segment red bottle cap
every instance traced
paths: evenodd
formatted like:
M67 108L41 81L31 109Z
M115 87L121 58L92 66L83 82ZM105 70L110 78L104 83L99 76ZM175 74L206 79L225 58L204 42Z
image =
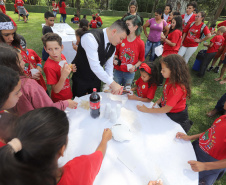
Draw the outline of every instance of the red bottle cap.
M93 88L93 92L96 92L97 91L96 88Z

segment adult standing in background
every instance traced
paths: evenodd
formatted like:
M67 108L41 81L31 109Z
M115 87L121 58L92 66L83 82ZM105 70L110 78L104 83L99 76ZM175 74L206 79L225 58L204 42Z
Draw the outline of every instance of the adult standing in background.
M182 37L182 41L181 45L182 45L178 53L181 57L182 56L185 60L187 64L190 58L197 49L199 44L200 43L210 38L211 36L211 34L208 28L204 23L205 16L205 12L200 12L196 15L195 20L195 22L193 22L187 25L185 29L183 30L184 32ZM204 33L205 37L203 38L201 38Z
M116 46L116 50L114 64L114 80L119 84L123 86L131 86L132 83L135 75L135 72L139 67L144 60L145 60L144 55L145 51L144 42L141 40L140 35L142 31L142 26L140 17L138 15L134 16L135 15L128 15L130 16L126 16L123 20L127 22L126 23L130 31L130 33L122 42L122 43ZM127 65L131 64L131 69L128 69Z
M187 4L186 13L184 14L182 14L183 27L183 31L184 30L186 26L192 22L196 21L195 20L196 13L195 15L193 12L196 8L197 7L197 3L193 1Z
M65 0L60 0L58 5L59 9L59 13L61 14L60 21L61 23L62 21L63 18L63 23L65 23L66 19L66 7L67 7L65 3Z
M122 19L126 17L126 16L133 15L139 15L139 16L141 19L142 26L144 22L143 20L143 16L142 18L137 12L138 12L138 5L136 1L137 0L133 0L131 1L130 2L128 6L128 13L125 14Z
M103 29L93 29L87 32L81 36L81 41L79 44L77 54L75 58L72 63L76 65L77 71L73 74L72 78L73 82L72 90L73 92L73 96L77 96L79 97L84 95L88 93L92 93L93 88L97 88L97 91L100 91L101 85L101 81L109 85L112 90L112 94L118 94L122 93L122 87L113 80L113 61L115 50L115 46L121 43L123 39L125 39L129 32L128 28L124 21L120 20L116 20L110 27Z
M26 16L27 15L26 11L24 7L24 1L22 0L15 0L15 5L16 3L17 7L19 13L17 14L22 15L24 22L25 23L27 23Z
M152 18L147 21L144 25L143 27L145 36L147 37L147 41L145 45L145 58L147 57L150 51L151 51L150 61L154 61L155 57L155 48L161 44L161 33L164 32L164 35L167 36L169 31L169 27L168 27L166 22L163 18L162 20L162 11L163 10L159 9L155 11L155 18ZM147 34L147 30L145 29L150 26L150 30L149 34Z
M172 6L170 4L166 4L164 11L163 17L166 22L167 22L168 18L169 18L170 14L172 11Z
M5 6L6 0L0 0L0 8L2 12L2 13L6 14L6 7Z

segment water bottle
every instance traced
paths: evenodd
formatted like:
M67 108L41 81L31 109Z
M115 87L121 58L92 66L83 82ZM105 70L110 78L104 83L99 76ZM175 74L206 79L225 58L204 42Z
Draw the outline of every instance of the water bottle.
M100 97L98 93L97 92L96 88L93 88L93 92L90 96L90 114L92 118L96 118L100 116Z

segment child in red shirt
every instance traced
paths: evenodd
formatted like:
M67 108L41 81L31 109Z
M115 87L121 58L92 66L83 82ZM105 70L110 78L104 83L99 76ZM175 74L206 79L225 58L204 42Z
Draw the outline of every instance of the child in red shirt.
M208 47L208 49L201 64L200 70L198 74L198 77L203 77L205 74L205 72L209 64L215 56L220 47L222 47L223 44L225 40L223 36L224 32L226 32L226 27L222 26L217 31L216 36L215 36L210 40L210 44L205 44L204 42L204 46Z
M182 19L182 25L183 31L187 25L195 21L195 18L196 14L193 14L193 12L195 9L197 5L197 3L193 1L187 4L186 13L181 15Z
M110 129L104 129L101 141L95 152L93 154L76 157L70 161L62 168L58 168L57 162L60 157L64 155L68 140L69 125L69 121L65 112L53 107L46 107L31 111L17 119L12 135L16 138L11 140L8 144L2 147L0 151L0 155L5 157L6 160L1 160L0 177L0 184L4 184L5 180L4 175L9 173L13 176L7 180L8 184L15 184L16 181L19 184L36 184L34 185L43 184L74 185L92 185L100 169L103 158L105 155L108 141L112 139L112 133ZM29 155L21 155L19 154L29 153ZM11 171L11 166L15 170ZM25 164L27 168L23 168Z
M97 21L95 20L96 18L97 17L93 16L93 20L91 20L89 24L90 28L97 28Z
M54 17L54 21L58 22L57 21L57 12L59 8L58 9L58 4L54 1L56 0L52 0L52 9Z
M166 80L165 84L163 87L163 94L161 98L156 101L153 107L158 103L162 108L148 108L144 105L137 105L137 109L143 112L152 113L166 113L174 121L181 125L185 132L188 132L192 124L188 117L188 113L186 103L186 99L190 97L191 92L190 85L190 78L189 71L184 59L181 56L174 54L161 58L161 66L162 68L161 72L163 76Z
M67 7L65 3L65 0L60 0L60 2L58 3L59 11L60 15L61 14L60 21L61 23L63 18L63 23L65 23L67 15L66 14L66 7Z
M67 63L66 60L65 56L61 53L63 50L62 40L60 36L58 34L52 33L48 33L43 36L42 37L42 41L44 45L46 51L49 55L49 57L45 63L44 67L44 71L46 75L47 83L48 84L52 86L51 97L54 103L60 100L64 100L71 99L72 97L72 93L70 83L69 76L72 70Z
M71 22L77 24L79 23L79 18L77 14L76 13L72 19L71 17Z
M103 23L101 18L98 13L96 15L97 27L101 27Z
M182 21L181 17L177 16L175 16L172 20L172 24L170 28L170 30L167 38L163 35L161 35L161 37L163 40L164 41L163 52L162 56L165 57L170 54L177 54L179 50L181 44L182 38Z
M154 99L155 93L157 88L158 80L158 72L157 68L153 63L149 62L147 63L142 63L140 66L140 77L136 82L136 87L135 87L130 90L134 91L136 90L138 96L134 95L128 95L128 99L132 100L136 100L144 102L151 102L152 99Z
M199 172L199 183L202 184L214 184L214 182L220 178L225 173L226 169L225 161L226 157L226 115L223 115L215 120L213 124L209 129L202 133L195 135L193 135L189 136L185 134L180 132L176 134L176 138L186 140L186 141L197 140L192 143L196 154L197 160L198 161L188 161L188 162L191 166L192 170L196 172Z
M6 14L6 7L5 6L6 0L0 0L0 8L2 12L2 13Z

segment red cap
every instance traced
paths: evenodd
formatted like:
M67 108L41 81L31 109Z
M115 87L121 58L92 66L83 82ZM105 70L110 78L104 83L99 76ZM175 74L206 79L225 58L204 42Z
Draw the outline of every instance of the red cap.
M93 92L96 92L98 90L95 88L93 88Z

